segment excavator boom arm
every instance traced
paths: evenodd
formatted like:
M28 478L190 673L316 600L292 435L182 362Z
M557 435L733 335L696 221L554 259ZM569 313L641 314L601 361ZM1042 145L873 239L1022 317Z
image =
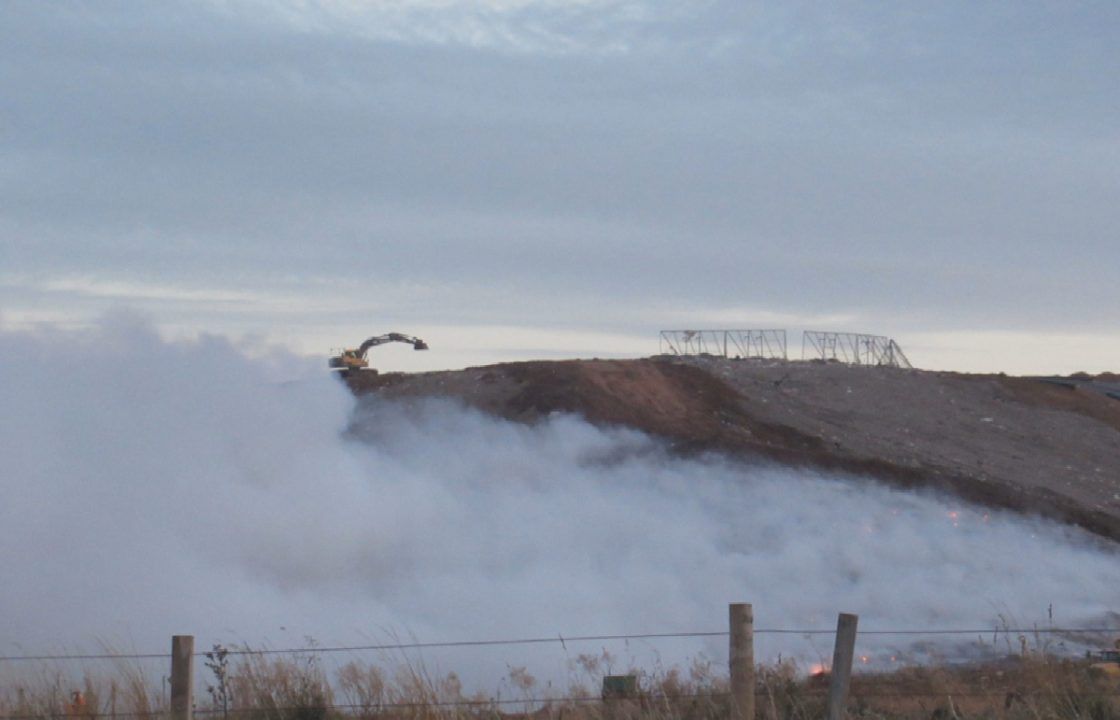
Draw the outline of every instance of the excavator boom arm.
M391 342L399 342L412 345L415 350L427 350L428 346L424 341L418 338L400 333L392 332L383 335L371 337L364 341L357 350L358 356L364 358L370 348L379 345Z

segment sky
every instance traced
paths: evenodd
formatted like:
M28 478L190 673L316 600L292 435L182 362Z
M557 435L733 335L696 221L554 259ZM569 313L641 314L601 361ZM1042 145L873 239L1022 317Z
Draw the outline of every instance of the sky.
M1113 2L945 3L557 0L83 2L13 2L0 3L0 328L83 328L116 309L141 313L168 339L215 333L248 343L272 343L311 357L392 330L422 336L433 349L379 348L373 364L384 369L433 369L541 357L638 357L656 353L661 328L788 328L795 358L800 328L892 335L917 367L1026 373L1120 370L1120 334L1117 329L1120 204L1120 7Z

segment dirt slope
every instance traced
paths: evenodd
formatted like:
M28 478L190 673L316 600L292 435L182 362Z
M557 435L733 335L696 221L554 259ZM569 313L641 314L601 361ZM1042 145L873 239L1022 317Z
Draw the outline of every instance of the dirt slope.
M627 425L661 437L679 452L721 451L747 459L754 458L869 474L897 485L935 487L988 505L1041 514L1082 526L1098 534L1120 542L1120 400L1076 383L1063 385L1031 379L811 363L695 358L653 358L644 360L533 362L505 364L450 372L380 375L358 372L346 380L354 392L396 397L447 396L512 420L530 422L556 411L579 413L594 423Z

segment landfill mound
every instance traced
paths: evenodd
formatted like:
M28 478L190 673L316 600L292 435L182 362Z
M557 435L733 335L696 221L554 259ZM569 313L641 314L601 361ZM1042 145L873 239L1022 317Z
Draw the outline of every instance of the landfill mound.
M673 451L683 454L719 452L747 461L767 461L855 473L907 488L928 487L993 507L1035 514L1080 526L1100 536L1120 542L1120 400L1115 395L1117 375L1034 378L853 366L833 363L664 356L637 360L531 361L449 371L411 374L350 373L345 380L357 395L372 393L388 398L448 397L503 418L531 423L558 411L578 414L595 424L629 426L663 439Z

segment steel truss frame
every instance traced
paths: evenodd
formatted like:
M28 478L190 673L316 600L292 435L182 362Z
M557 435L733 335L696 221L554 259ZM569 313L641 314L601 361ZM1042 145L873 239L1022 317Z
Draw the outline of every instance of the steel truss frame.
M775 329L721 329L717 330L664 330L660 332L660 352L664 354L685 355L706 355L724 357L773 359L788 359L786 331Z
M842 333L819 331L805 331L803 335L802 352L802 359L812 359L826 361L836 361L854 365L867 365L912 368L911 364L899 345L889 337L852 333Z

